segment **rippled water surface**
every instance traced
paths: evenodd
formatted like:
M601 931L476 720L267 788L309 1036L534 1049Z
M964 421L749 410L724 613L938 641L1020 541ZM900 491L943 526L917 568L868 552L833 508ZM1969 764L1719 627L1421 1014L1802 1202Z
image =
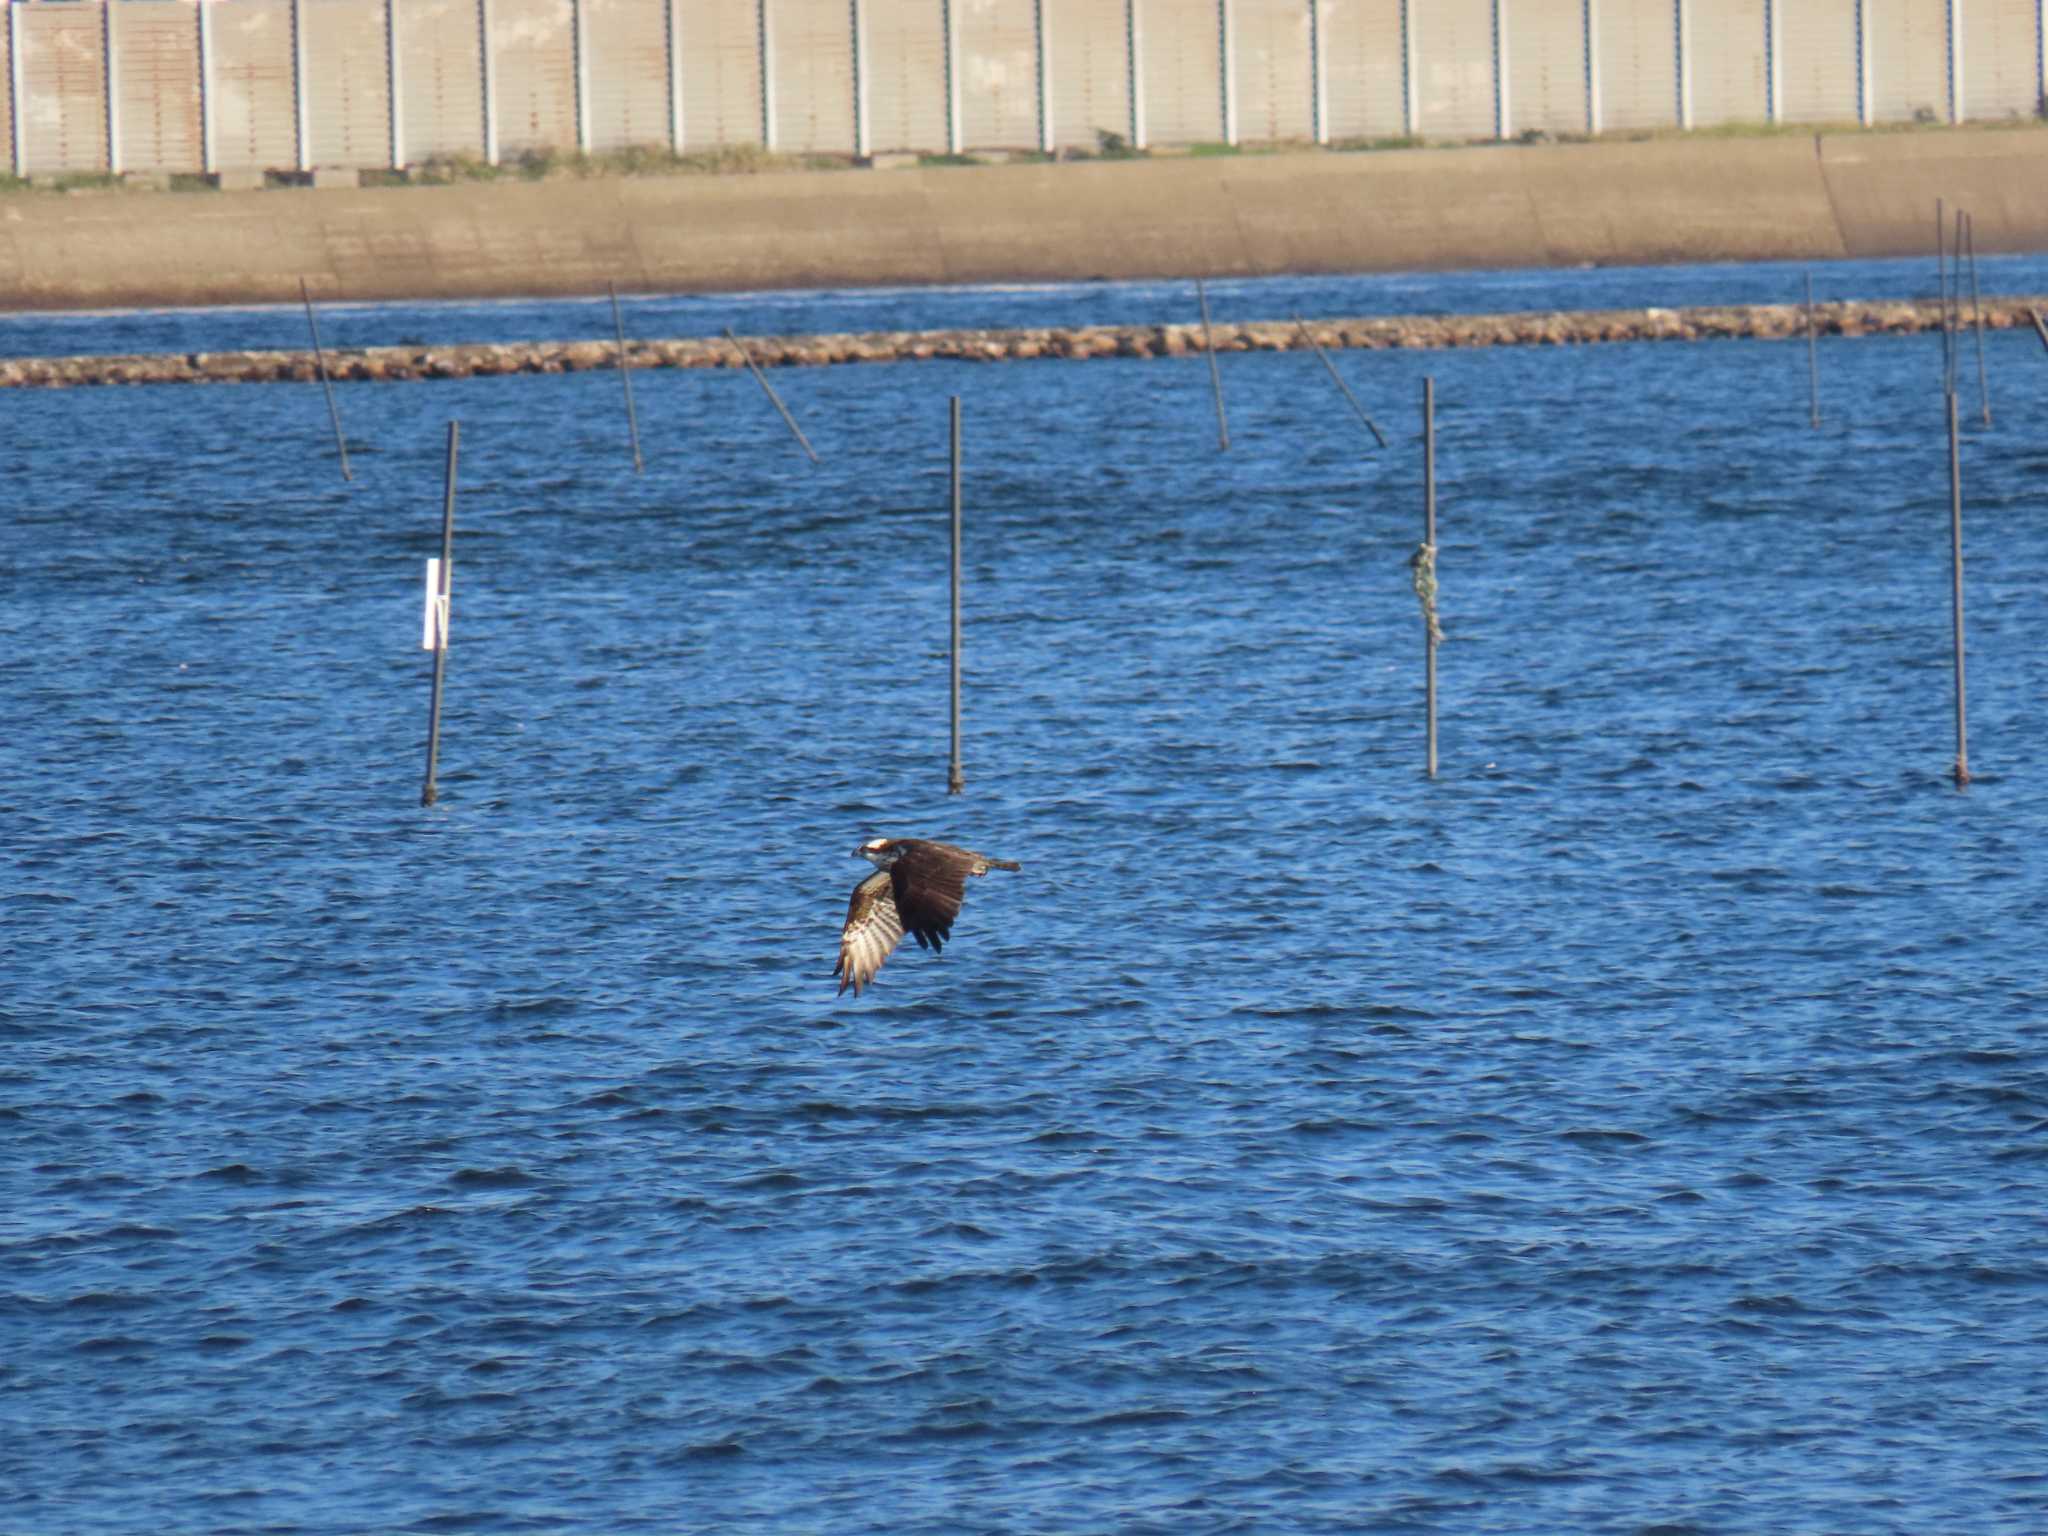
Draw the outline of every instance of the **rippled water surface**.
M1823 344L1823 426L1808 427L1804 347L1744 342L1342 357L1393 446L1373 453L1310 355L1225 356L1232 448L1219 453L1202 360L865 366L776 375L824 461L811 468L743 373L636 375L648 473L633 475L615 375L339 386L357 479L339 480L317 386L9 393L0 551L0 913L0 1528L24 1531L2039 1531L2047 1521L2048 1052L2042 958L2048 361L2031 335L1989 339L1994 427L1964 398L1972 789L1954 790L1946 457L1933 337ZM857 1004L828 979L859 840L882 831L946 836L1024 864L976 883L945 955L901 951ZM464 433L441 804L418 807L428 689L418 609L450 417ZM1440 390L1442 775L1420 771L1419 395L1426 371ZM966 794L946 797L946 396L966 411ZM241 346L249 317L9 321L14 350L123 351L151 323ZM1591 307L1620 277L1519 274L1526 302L1464 303L1473 279L1413 279L1393 309ZM715 328L842 329L847 295L690 301ZM1031 323L1038 296L892 296L905 323ZM364 339L462 329L445 310L362 311ZM1346 307L1279 284L1220 296L1251 314ZM1739 270L1627 277L1652 302L1686 302ZM1881 265L1822 274L1841 297L1911 283Z
M1816 301L1931 299L1938 289L1932 261L1897 259L1818 265L1768 261L1697 266L1589 268L1564 274L1525 269L1293 278L1218 278L1206 287L1216 322L1326 317L1798 303L1811 276ZM959 287L621 296L621 322L632 339L717 336L727 327L745 336L922 329L1193 323L1199 316L1195 291L1185 282L1082 282ZM0 357L306 348L310 339L304 309L296 304L216 310L144 310L86 315L0 314ZM322 342L337 349L379 346L611 339L616 331L608 298L403 305L351 304L344 295L315 293ZM1983 256L1978 263L1983 294L2048 294L2048 255Z

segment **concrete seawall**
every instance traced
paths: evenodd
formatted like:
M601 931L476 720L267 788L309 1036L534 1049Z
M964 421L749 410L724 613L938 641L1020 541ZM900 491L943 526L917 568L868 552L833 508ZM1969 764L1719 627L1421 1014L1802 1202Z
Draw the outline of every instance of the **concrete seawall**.
M1323 348L1400 349L1788 337L1805 334L1805 310L1783 305L1440 317L1380 317L1317 321L1304 330L1293 321L1230 324L1214 329L1218 351L1308 350L1310 335ZM1203 332L1193 324L1039 329L909 332L749 338L744 342L755 361L774 367L951 359L975 361L1182 356L1203 351ZM0 359L0 387L57 388L102 384L310 381L319 376L310 350ZM618 361L612 342L573 342L356 348L328 354L331 376L349 380L394 381L611 369ZM1823 335L1901 334L1936 329L1942 324L1940 307L1929 303L1840 303L1815 306L1815 329ZM744 365L736 349L720 338L628 342L628 361L634 368L736 368ZM2033 312L2048 300L2001 298L1982 306L1987 327L2033 326Z
M387 300L601 294L608 279L628 291L687 292L779 287L1158 277L1901 255L1929 249L1935 198L1973 210L1980 251L2048 250L2048 130L2022 127L1228 156L1127 161L625 178L335 190L280 188L247 192L16 193L0 199L0 308L58 309L296 301L302 275L319 297Z

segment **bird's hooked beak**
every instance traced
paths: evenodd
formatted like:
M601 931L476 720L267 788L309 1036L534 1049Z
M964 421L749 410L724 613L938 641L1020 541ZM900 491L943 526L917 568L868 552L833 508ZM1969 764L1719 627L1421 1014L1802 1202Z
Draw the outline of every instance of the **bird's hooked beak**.
M865 844L857 847L852 851L852 857L866 857L866 850Z

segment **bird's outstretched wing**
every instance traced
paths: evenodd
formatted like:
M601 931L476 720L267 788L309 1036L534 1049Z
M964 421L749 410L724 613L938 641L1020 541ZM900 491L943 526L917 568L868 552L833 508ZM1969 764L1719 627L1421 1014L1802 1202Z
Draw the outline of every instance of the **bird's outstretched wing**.
M843 995L850 984L858 998L899 943L905 930L888 871L879 869L858 884L851 895L834 976L841 979L838 995Z
M923 946L939 953L964 902L966 878L973 868L972 856L943 844L917 843L902 854L887 873L892 877L894 905L903 926Z

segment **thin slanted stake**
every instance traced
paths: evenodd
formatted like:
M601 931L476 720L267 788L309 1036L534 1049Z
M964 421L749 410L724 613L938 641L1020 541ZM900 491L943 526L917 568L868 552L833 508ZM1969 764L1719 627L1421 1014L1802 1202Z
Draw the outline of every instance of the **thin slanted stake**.
M1950 390L1958 388L1961 366L1963 250L1966 213L1958 207L1954 216L1949 302L1949 327L1951 338L1949 385Z
M754 360L746 347L728 326L723 332L739 354L743 362L772 403L813 464L819 462L818 456L792 415Z
M1443 638L1437 614L1435 434L1434 413L1435 393L1433 376L1424 379L1424 540L1409 562L1413 572L1413 586L1421 606L1425 635L1426 775L1434 780L1438 766L1437 717L1437 648Z
M1813 295L1812 278L1810 271L1805 274L1805 323L1809 369L1810 425L1818 429L1821 423L1818 380L1816 326Z
M1985 357L1984 322L1974 249L1974 215L1965 218L1964 227L1968 264L1970 292L1974 321L1975 345L1980 387L1981 423L1987 427L1993 424L1988 392L1988 376Z
M642 453L621 311L615 283L608 280L608 286L617 342L617 362L622 382L635 472L645 472Z
M1219 450L1230 449L1230 438L1207 300L1205 284L1199 277L1197 283L1198 298L1204 334L1206 353L1218 426Z
M311 336L319 378L322 384L338 451L341 476L346 481L353 481L344 434L330 377L324 359L324 354L315 314L306 280L301 277L302 298Z
M441 548L439 560L429 560L427 608L422 645L434 652L426 765L421 801L423 807L434 806L437 796L437 765L448 640L450 599L452 582L452 544L460 422L450 420L447 438Z
M1949 323L1945 201L1937 197L1936 204L1937 267L1937 296L1941 322L1940 327L1943 350L1943 389L1952 392L1954 385L1953 335Z
M1372 434L1381 449L1388 445L1384 435L1364 409L1327 354L1300 316L1296 315L1294 320L1302 335L1326 370L1332 381L1361 421Z
M960 396L949 396L950 479L950 742L947 792L957 795L965 790L961 752L962 546L962 445Z
M1971 782L1968 760L1961 499L1960 443L1957 400L1953 389L1946 394L1950 486L1955 723L1957 748L1952 775L1959 790Z

